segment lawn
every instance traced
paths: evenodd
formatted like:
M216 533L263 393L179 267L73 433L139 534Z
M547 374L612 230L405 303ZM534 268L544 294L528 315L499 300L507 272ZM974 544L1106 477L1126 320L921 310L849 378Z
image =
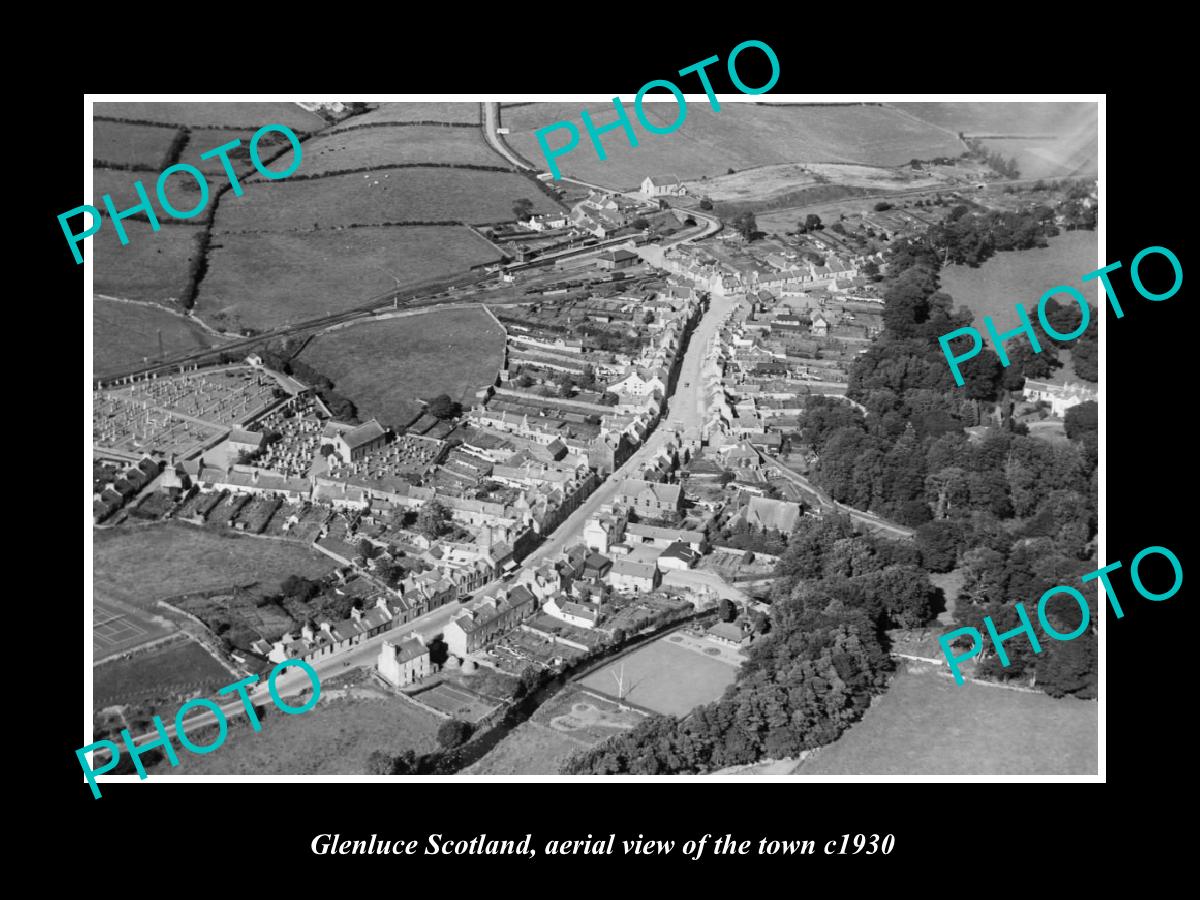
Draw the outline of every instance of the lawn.
M521 198L530 199L536 212L554 211L559 208L528 179L515 173L421 167L391 169L306 180L256 181L245 185L245 194L230 202L222 201L215 216L218 231L307 231L354 224L363 225L410 222L464 222L479 224L514 221L513 202Z
M97 709L118 703L144 703L156 699L197 692L214 695L218 689L234 682L237 678L194 641L187 640L152 649L129 658L106 663L93 669L93 689L94 705Z
M339 124L338 129L345 129L364 124L399 123L422 121L479 123L481 114L479 103L469 102L386 102L380 103L378 109L352 117Z
M496 261L502 257L492 245L463 226L416 226L408 227L369 227L327 231L227 235L213 235L208 268L197 298L196 312L209 324L264 329L361 306L394 287L411 286L467 271L472 267Z
M427 400L444 392L469 407L475 392L493 381L501 364L504 344L503 332L484 311L477 309L435 310L421 315L366 322L321 335L308 344L299 358L330 378L339 392L355 402L361 419L375 416L386 424L401 426L411 421L420 412L419 398Z
M849 163L892 167L916 158L958 154L962 147L948 132L879 106L812 106L725 102L717 113L706 103L689 103L685 122L678 131L665 135L649 134L636 120L630 96L625 104L640 145L631 148L623 131L610 132L602 138L609 159L599 161L582 126L580 111L586 106L598 128L617 119L612 103L536 103L504 110L503 123L513 131L507 138L511 146L536 166L547 167L533 131L561 120L572 121L581 132L581 141L574 151L558 159L559 168L566 174L614 188L632 189L648 174L673 174L688 181L755 166L810 162ZM678 114L674 100L668 103L647 103L644 107L648 119L661 127L669 126ZM554 148L566 141L566 130L548 136Z
M242 715L231 721L225 743L217 750L205 756L179 752L180 766L172 768L163 760L151 769L152 775L367 775L367 757L377 749L394 756L409 748L420 755L436 750L436 729L443 720L401 699L372 700L362 699L321 699L310 712L291 716L268 706L260 732L255 733ZM196 737L192 740L207 741L208 737Z
M737 670L729 665L668 643L665 639L660 639L591 673L579 682L584 686L607 696L617 696L617 676L624 676L624 700L667 715L683 715L699 705L718 699L727 687L735 681Z
M93 584L97 596L103 600L108 597L145 608L153 608L154 601L185 593L198 592L253 582L276 583L292 573L315 579L336 567L331 559L297 543L259 539L217 532L177 523L163 523L148 527L100 529L94 531Z
M434 126L411 126L399 128L364 128L320 136L304 143L301 167L296 174L313 175L330 171L381 167L400 164L429 162L445 164L456 163L490 166L508 166L507 162L487 145L480 130Z
M969 683L957 687L952 680L935 674L898 673L888 691L876 699L863 718L837 740L800 764L793 772L798 775L1084 775L1098 772L1098 703L1071 699L1055 700L1042 693L1025 693Z
M141 164L157 169L165 168L167 152L180 129L171 127L147 126L96 120L93 125L93 159L117 165Z
M95 116L199 127L249 129L253 131L266 124L282 124L296 131L315 132L327 127L327 123L319 116L303 109L294 103L280 102L200 102L173 101L169 102L99 102L94 104L93 112Z
M975 315L975 326L982 331L984 314L992 316L998 329L1004 331L1019 324L1014 304L1021 303L1035 323L1037 302L1045 291L1057 285L1068 285L1082 290L1092 306L1103 309L1106 301L1097 292L1102 290L1097 280L1084 287L1080 278L1100 266L1097 232L1080 230L1064 233L1048 239L1049 247L1020 251L998 253L977 268L958 265L944 268L941 274L941 289L953 297L955 306L966 305ZM1065 295L1062 301L1071 302Z
M527 720L507 735L481 759L462 772L467 775L557 775L561 766L572 754L584 751L588 746L545 725Z
M144 359L158 358L158 336L161 332L164 351L169 355L219 345L221 341L209 335L196 325L166 311L142 305L103 300L96 298L93 307L93 347L92 370L94 375L102 375L141 364Z

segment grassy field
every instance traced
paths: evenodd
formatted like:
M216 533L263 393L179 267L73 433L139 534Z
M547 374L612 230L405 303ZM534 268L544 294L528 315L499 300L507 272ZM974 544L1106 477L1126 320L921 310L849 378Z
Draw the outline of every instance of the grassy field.
M498 745L477 762L462 772L468 775L545 775L558 773L560 767L572 754L586 750L586 745L538 722L526 721L503 738Z
M615 696L617 691L616 675L623 674L625 689L624 698L630 702L664 714L683 715L698 705L712 701L720 697L726 687L735 681L737 670L729 665L706 657L698 653L675 646L663 639L654 642L591 673L580 681L582 685L601 694Z
M1069 285L1081 290L1093 306L1104 307L1105 301L1096 294L1100 289L1098 281L1084 287L1079 279L1099 267L1097 233L1090 231L1072 231L1048 239L1049 247L997 254L977 268L950 266L943 269L941 275L942 290L954 297L955 306L966 305L975 315L976 327L982 328L982 317L990 314L999 330L1006 330L1019 324L1014 304L1022 304L1032 320L1036 321L1036 305L1043 293L1055 285Z
M702 183L703 192L717 203L725 201L768 200L831 182L838 186L846 186L868 190L873 193L896 190L909 190L921 188L936 188L945 183L934 177L910 169L838 164L786 164L777 166L765 166L708 179Z
M413 285L454 274L501 258L497 249L465 227L414 226L410 227L373 227L285 234L213 235L209 264L197 298L196 313L214 326L267 328L359 306L393 287Z
M387 102L379 104L379 108L373 111L352 117L339 124L338 128L348 128L362 124L397 123L421 121L478 123L480 119L480 108L478 103L435 102Z
M979 134L1058 134L1081 123L1096 120L1096 104L1071 102L895 102L887 105L931 124L955 132L961 131L968 135Z
M476 224L513 221L513 201L524 197L533 203L535 212L553 211L558 207L525 177L512 173L443 168L402 168L315 179L249 183L243 196L221 203L216 216L217 231L304 231L356 224L363 225L397 222L428 222L461 221Z
M188 286L188 272L198 251L203 231L201 227L164 225L155 232L148 223L126 220L124 225L129 242L123 246L108 222L83 245L95 257L93 289L98 293L120 298L155 302L178 308L178 300L184 296Z
M227 182L228 178L220 158L200 159L203 153L236 140L241 141L241 146L228 151L228 156L240 181L257 173L249 156L249 147L254 131L246 129L205 129L191 131L188 142L180 156L180 161L193 165L207 175L211 190ZM271 156L286 139L277 133L273 133L260 140L260 153L265 157ZM285 169L291 162L290 150L286 157L270 166L274 169Z
M329 377L340 392L356 404L361 418L376 416L384 423L400 426L412 420L421 410L416 398L427 399L443 392L469 406L472 394L493 380L501 363L504 343L503 332L485 312L475 309L456 309L353 325L316 338L302 352L301 359Z
M275 583L292 573L312 578L326 574L336 566L331 559L298 544L231 535L175 523L164 523L150 527L94 530L93 585L98 598L110 597L141 607L152 607L156 600L185 593L219 589L230 585L254 582Z
M266 124L282 124L296 131L312 132L322 130L328 124L319 116L305 110L293 103L281 102L196 102L175 101L171 102L95 102L93 113L98 116L201 127L248 128L252 131Z
M186 640L149 650L127 659L118 660L93 668L94 707L99 708L118 703L135 703L197 691L214 694L218 690L237 679L194 641Z
M988 140L984 142L988 151L1000 153L1003 157L1015 157L1021 178L1055 178L1070 175L1086 175L1095 176L1098 170L1098 144L1094 131L1089 139L1023 140Z
M322 697L313 709L301 715L289 715L270 707L262 718L262 730L255 734L243 716L231 721L225 743L217 750L205 756L179 753L180 765L172 769L164 760L151 770L153 775L259 775L367 775L367 757L377 749L394 756L409 748L422 755L436 749L435 731L442 720L401 699L374 700L360 699L326 699ZM206 743L209 738L192 738Z
M176 128L136 125L97 120L93 124L93 159L120 165L142 164L158 169L165 167L166 154L180 129Z
M109 301L96 298L93 307L93 347L92 372L98 375L124 369L158 357L158 335L161 331L163 348L168 355L219 345L223 342L211 336L196 325L168 312L141 305Z
M652 135L641 128L628 102L627 109L640 145L632 149L623 131L610 132L602 138L609 159L600 162L584 132L577 148L557 161L563 173L614 188L633 188L648 174L674 174L688 181L724 174L727 170L788 163L821 162L892 166L917 158L959 154L962 148L949 133L892 110L874 106L776 106L728 102L716 113L706 104L690 103L682 128L668 135ZM617 119L612 104L537 103L504 110L502 123L513 131L507 138L512 147L540 168L546 163L532 132L560 120L572 121L583 132L579 110L586 106L598 128ZM670 125L678 113L674 100L668 103L645 103L646 117L660 127ZM555 148L566 140L565 130L548 136Z
M1040 693L1025 693L968 683L957 687L951 679L930 673L900 673L885 694L876 699L863 718L840 738L800 764L793 772L798 775L1039 775L1096 774L1098 763L1098 703L1070 699L1056 700Z
M103 200L105 194L111 195L112 203L118 212L130 209L141 203L134 183L140 182L145 193L162 228L192 228L201 227L213 202L216 190L225 180L224 175L208 174L209 194L207 202L198 214L185 220L178 219L166 212L157 194L157 172L133 171L95 167L93 171L93 204L104 214L104 222L98 235L115 231ZM164 185L164 192L172 207L182 212L188 212L197 206L201 199L200 189L194 179L185 174L172 175ZM184 153L181 162L199 162L196 154ZM132 234L130 225L138 225L137 220L126 219L121 223ZM230 201L241 201L231 194Z
M507 162L487 145L480 130L431 126L411 126L400 128L364 128L321 136L304 143L301 170L308 175L331 171L425 162L504 166ZM279 168L285 167L281 159Z

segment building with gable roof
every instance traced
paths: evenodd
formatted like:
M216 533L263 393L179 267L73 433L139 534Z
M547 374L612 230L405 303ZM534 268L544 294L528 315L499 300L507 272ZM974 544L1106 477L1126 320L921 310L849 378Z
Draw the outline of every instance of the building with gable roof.
M385 640L382 645L377 665L380 675L396 687L405 687L433 673L429 648L419 634L414 633L396 642Z
M641 181L640 191L643 196L650 198L665 196L676 196L686 193L685 184L676 176L648 176Z
M482 649L489 643L537 612L539 605L533 593L525 585L519 585L491 597L485 597L466 605L462 613L451 621L444 629L444 639L451 653L462 658Z
M614 501L630 508L640 515L652 517L660 517L666 514L677 512L680 508L681 490L679 485L645 481L640 479L625 479L617 486Z

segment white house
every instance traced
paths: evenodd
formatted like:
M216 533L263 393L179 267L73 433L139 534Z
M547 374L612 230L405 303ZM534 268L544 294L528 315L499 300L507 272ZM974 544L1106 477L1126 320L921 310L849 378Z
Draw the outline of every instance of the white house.
M676 176L647 176L641 184L641 194L648 198L672 195L680 195L686 192L683 182Z
M1024 384L1023 395L1025 399L1033 401L1044 401L1049 402L1053 416L1062 417L1068 409L1087 401L1096 401L1098 396L1095 389L1080 383L1073 383L1058 385L1027 379Z

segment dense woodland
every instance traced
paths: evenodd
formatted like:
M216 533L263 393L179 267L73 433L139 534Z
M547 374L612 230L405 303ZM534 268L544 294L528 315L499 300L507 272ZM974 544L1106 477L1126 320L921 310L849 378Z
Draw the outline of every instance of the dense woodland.
M926 626L943 602L927 575L960 567L965 581L954 608L955 621L981 629L987 614L1001 631L1016 627L1015 602L1032 606L1049 587L1076 583L1079 575L1094 570L1097 511L1097 411L1094 402L1075 407L1066 418L1066 445L1029 437L1007 414L1025 376L1046 377L1058 361L1049 341L1040 355L1010 345L1011 366L1004 368L990 347L964 366L965 386L956 387L936 337L971 322L971 315L938 290L947 237L896 242L889 259L883 334L851 368L849 396L866 406L866 416L833 398L814 398L802 419L799 438L819 455L811 477L837 500L916 527L916 539L906 543L855 533L849 521L839 517L803 518L787 542L772 598L771 632L752 645L749 659L723 698L694 711L687 718L656 717L568 761L563 771L572 774L704 772L770 757L784 757L831 742L861 716L892 670L886 629ZM1053 696L1096 697L1097 647L1094 626L1072 642L1043 641L1038 655L1023 636L1005 644L1012 663L1003 668L993 656L980 663L978 676L1029 680ZM1024 242L1036 238L1017 219L973 216L955 232L961 238L988 223ZM1074 630L1080 613L1068 598L1047 608L1049 619L1061 633ZM1058 332L1070 332L1080 320L1077 307L1054 305L1047 314ZM981 424L995 426L973 436L966 429Z

